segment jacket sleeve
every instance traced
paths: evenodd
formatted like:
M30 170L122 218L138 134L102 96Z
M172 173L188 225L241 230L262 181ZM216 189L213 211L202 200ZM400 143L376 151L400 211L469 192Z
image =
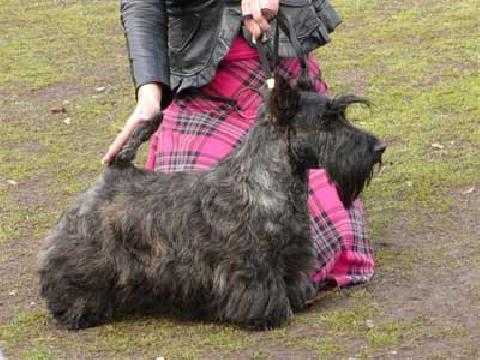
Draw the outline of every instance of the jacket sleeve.
M136 90L141 86L150 83L160 83L164 89L169 87L169 69L167 29L168 29L167 18L165 6L165 0L121 0L121 18L125 36L126 36L131 72Z

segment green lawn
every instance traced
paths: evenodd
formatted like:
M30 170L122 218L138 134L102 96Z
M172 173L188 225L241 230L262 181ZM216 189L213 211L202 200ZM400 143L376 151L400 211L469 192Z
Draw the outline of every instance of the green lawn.
M101 170L101 156L135 104L120 24L118 1L72 0L0 0L0 249L0 347L9 359L106 359L204 358L275 359L385 358L480 359L480 155L480 31L477 0L332 1L343 15L344 23L334 34L332 43L316 52L332 93L354 92L369 97L375 105L371 110L356 109L352 115L358 124L385 138L389 145L382 169L365 193L371 237L376 249L377 275L372 283L363 287L325 293L314 307L283 328L270 332L254 333L227 326L182 321L163 317L132 317L77 333L57 329L37 295L34 260L42 237L74 195L91 184ZM63 106L65 113L51 113Z

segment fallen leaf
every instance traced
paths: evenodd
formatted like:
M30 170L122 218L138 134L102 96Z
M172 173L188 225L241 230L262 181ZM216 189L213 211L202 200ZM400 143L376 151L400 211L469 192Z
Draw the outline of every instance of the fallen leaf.
M66 113L67 111L63 106L62 107L52 108L50 109L50 113L53 114L59 114Z
M442 145L438 143L435 143L431 145L433 148L438 149L443 149L445 148L444 145Z

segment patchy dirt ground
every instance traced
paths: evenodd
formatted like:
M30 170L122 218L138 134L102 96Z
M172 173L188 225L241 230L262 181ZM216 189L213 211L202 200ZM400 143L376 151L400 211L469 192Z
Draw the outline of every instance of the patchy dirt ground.
M401 319L419 319L426 333L411 344L405 344L399 352L405 357L420 358L424 357L467 358L475 359L479 357L480 331L480 270L478 266L480 259L480 222L479 218L480 196L476 194L467 196L455 196L457 203L448 216L429 224L432 220L428 218L419 226L409 230L400 222L388 228L389 236L386 246L400 256L408 254L411 258L411 268L389 269L381 272L371 287L372 292L385 313L394 318Z
M370 97L376 105L371 112L360 111L353 114L361 125L384 137L389 144L384 166L365 194L372 240L376 248L377 268L375 280L365 286L322 293L310 310L296 317L290 325L272 332L252 333L228 326L191 322L159 316L131 316L101 327L79 332L67 332L56 328L38 297L34 260L42 237L72 197L91 183L101 169L100 157L134 104L116 1L28 1L0 0L0 23L5 25L0 42L0 279L0 351L10 359L154 359L160 355L170 359L346 359L350 358L407 359L479 359L480 355L480 161L478 154L480 139L480 93L478 27L479 9L475 1L359 1L333 1L343 14L345 24L335 33L332 44L316 52L333 93L353 91Z

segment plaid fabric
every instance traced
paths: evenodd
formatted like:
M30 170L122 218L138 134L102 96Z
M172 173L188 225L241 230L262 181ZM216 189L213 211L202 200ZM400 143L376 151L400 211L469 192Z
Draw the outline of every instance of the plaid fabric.
M164 119L158 131L151 139L146 168L166 172L204 170L211 168L238 146L255 123L257 111L263 101L258 90L265 82L265 75L255 53L250 56L230 56L236 51L233 45L231 52L219 66L215 77L210 84L201 88L195 96L176 98L164 112ZM340 287L366 282L373 276L374 264L372 250L364 233L363 212L361 201L357 200L350 210L345 209L338 197L335 187L329 182L325 170L310 170L308 207L311 217L311 232L318 259L313 278L318 283L333 279ZM281 75L294 82L300 74L300 63L294 59L284 59L279 67ZM327 90L326 84L321 80L321 71L312 56L308 61L309 76L318 92L323 93Z
M367 282L373 275L374 263L372 249L365 234L363 207L361 200L357 199L350 209L345 209L339 198L335 187L329 181L326 171L322 169L316 169L309 172L309 192L308 205L311 216L311 233L317 256L317 268L312 278L317 282L322 282L326 280L335 280L338 285L346 286Z

